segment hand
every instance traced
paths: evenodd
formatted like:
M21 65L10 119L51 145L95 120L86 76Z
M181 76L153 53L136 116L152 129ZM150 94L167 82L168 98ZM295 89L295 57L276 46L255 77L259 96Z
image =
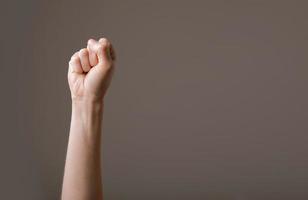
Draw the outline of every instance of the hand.
M102 38L98 41L91 39L88 42L87 48L84 48L74 54L69 62L68 79L72 100L79 100L102 101L109 86L111 81L114 70L115 54L114 50L110 42L106 38Z

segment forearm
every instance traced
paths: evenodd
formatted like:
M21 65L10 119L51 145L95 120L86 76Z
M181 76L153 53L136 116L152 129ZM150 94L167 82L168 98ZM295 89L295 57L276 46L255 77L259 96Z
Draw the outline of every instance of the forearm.
M101 102L86 100L82 101L74 100L72 102L72 110L70 132L65 169L62 194L62 200L102 200L102 190L100 160L101 133L103 110L103 103Z
M62 200L102 200L103 196L102 191L101 166L101 157L100 153L101 141L101 136L103 109L103 99L111 81L114 68L115 54L111 44L106 38L101 38L97 41L92 39L88 40L87 48L83 48L73 54L68 64L68 81L71 93L72 101L72 110L69 141L67 153L62 192Z

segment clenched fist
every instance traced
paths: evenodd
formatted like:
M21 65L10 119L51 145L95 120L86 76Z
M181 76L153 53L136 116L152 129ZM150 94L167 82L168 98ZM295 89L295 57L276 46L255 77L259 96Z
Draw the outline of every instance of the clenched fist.
M87 48L84 48L74 54L69 62L68 79L72 100L80 100L101 101L103 98L111 82L112 76L114 69L115 53L113 48L110 42L106 38L102 38L98 41L92 39L88 40Z

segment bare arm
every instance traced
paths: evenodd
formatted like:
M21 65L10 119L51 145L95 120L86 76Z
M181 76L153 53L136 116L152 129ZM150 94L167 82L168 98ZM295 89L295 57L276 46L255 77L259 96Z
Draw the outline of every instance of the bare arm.
M81 50L73 55L69 63L68 78L72 99L72 109L69 140L64 175L62 193L62 200L103 200L102 188L100 158L102 120L104 103L103 99L110 83L114 69L113 63L114 61L114 52L109 41L103 38L98 41L93 40L89 40L87 48Z

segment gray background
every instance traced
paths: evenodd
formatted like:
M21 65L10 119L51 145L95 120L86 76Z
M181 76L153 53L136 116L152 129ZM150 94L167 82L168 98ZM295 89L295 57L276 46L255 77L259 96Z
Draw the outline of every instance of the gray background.
M308 62L308 1L171 1L161 0L149 1L135 0L87 1L65 0L1 1L1 139L0 199L51 200L59 198L68 136L71 106L70 97L66 76L68 60L73 52L85 46L88 38L108 37L114 44L118 54L117 70L106 100L103 143L104 193L106 199L114 200L143 199L194 199L235 200L280 199L308 199L308 124L307 66Z

